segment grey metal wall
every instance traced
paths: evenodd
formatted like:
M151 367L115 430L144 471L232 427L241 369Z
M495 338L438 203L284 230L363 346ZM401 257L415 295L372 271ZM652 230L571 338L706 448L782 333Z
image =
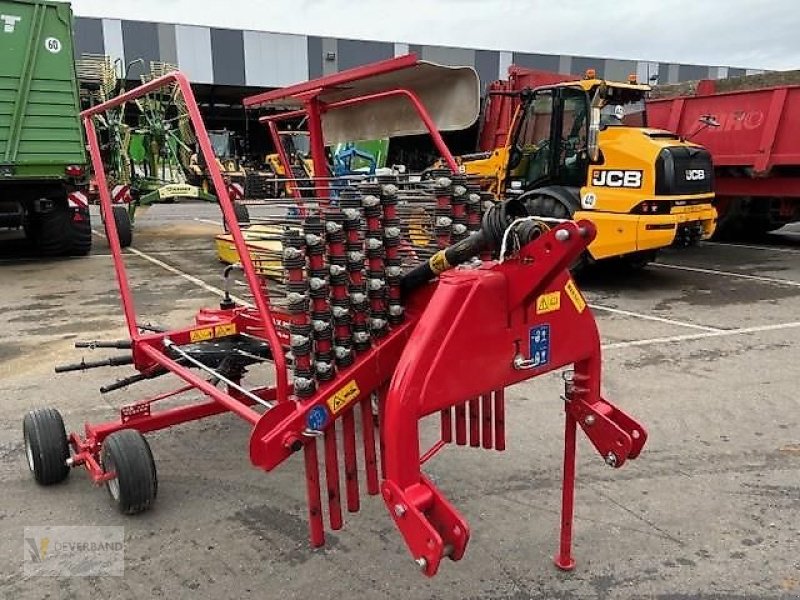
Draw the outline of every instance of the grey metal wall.
M581 75L589 68L595 69L598 75L623 81L633 72L641 82L651 79L660 83L672 83L691 79L728 77L761 72L724 66L663 63L591 57L514 52L330 38L254 31L246 31L173 24L77 17L75 21L76 53L105 53L127 64L141 57L146 62L157 60L175 64L195 82L261 88L279 87L415 51L421 59L451 65L472 65L477 69L483 88L492 81L506 76L508 67L513 64L523 67ZM133 67L129 75L138 78L138 67Z
M149 70L148 66L151 61L161 61L159 44L158 27L156 23L131 21L122 21L121 26L124 54L128 62L141 59L142 62L131 64L127 71L129 78L138 78Z
M245 71L245 57L243 32L237 30L211 28L212 63L214 84L242 86L246 84Z
M390 43L354 40L338 40L337 47L337 68L340 71L394 57L394 44Z

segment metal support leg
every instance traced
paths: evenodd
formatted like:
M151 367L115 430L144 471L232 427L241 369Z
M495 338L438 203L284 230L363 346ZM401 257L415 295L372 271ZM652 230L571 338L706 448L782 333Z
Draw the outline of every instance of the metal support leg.
M576 456L576 436L577 424L574 418L570 413L566 411L565 420L565 438L562 495L562 508L560 538L560 544L558 553L554 558L555 565L561 570L569 571L575 568L575 562L571 552L573 518Z

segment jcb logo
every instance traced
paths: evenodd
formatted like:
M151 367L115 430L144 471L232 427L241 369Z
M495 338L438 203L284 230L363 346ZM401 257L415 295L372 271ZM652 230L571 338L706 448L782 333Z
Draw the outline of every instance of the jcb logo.
M643 172L638 170L594 170L592 177L592 185L602 187L612 187L617 188L621 187L628 188L640 188L642 185Z
M686 181L700 181L706 179L705 171L702 169L690 169L685 171L685 177Z

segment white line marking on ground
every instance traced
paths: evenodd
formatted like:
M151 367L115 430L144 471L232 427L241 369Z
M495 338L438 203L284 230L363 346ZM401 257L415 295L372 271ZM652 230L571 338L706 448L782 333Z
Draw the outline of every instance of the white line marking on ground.
M125 252L135 255L160 267L220 297L224 297L226 293L222 289L207 283L201 279L183 271L163 261L137 249L132 247L128 247ZM253 308L253 304L237 296L231 294L231 298L238 303ZM93 230L95 234L101 237L107 237L98 231Z
M652 266L670 269L717 275L776 284L794 287L800 287L800 282L785 279L743 274L726 271L717 270L658 262L653 262Z
M225 293L222 289L207 283L201 279L185 272L163 261L148 254L129 246L127 250L131 253L160 267L220 297L224 297ZM251 303L232 294L231 297L237 303L253 308Z
M194 221L206 223L216 225L220 227L224 226L222 222L209 219L201 218L197 218L197 216L194 220Z
M688 328L697 329L710 332L716 332L723 331L722 329L685 322L657 316L644 314L595 304L588 304L593 309L636 318L664 323Z
M602 349L615 349L681 342L697 340L709 338L722 337L781 330L796 328L800 327L800 321L769 325L757 326L728 330L722 330L710 332L655 338L610 343L602 345Z
M773 252L782 252L795 254L800 253L800 249L791 248L774 246L764 246L745 244L714 242L704 242L703 245L718 246L722 246L738 248L752 249Z
M87 258L110 257L110 254L90 254L80 257L38 257L22 256L15 258L6 258L0 259L0 264L8 264L12 265L33 262L46 262L49 264L78 260Z

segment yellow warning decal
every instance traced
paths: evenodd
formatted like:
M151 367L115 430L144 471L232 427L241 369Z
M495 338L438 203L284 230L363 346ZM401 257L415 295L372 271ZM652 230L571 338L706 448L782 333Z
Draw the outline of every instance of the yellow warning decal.
M561 291L556 291L541 295L537 298L536 305L536 314L544 314L560 310L561 306Z
M582 295L572 280L573 279L569 279L565 286L564 290L574 305L578 313L582 313L586 307L586 302Z
M211 327L207 327L190 331L190 342L194 343L196 342L207 341L216 338L237 334L237 328L235 323L229 323Z
M217 325L214 329L214 337L222 337L226 336L235 335L237 332L236 323L229 323L222 325Z
M332 414L336 414L359 396L360 390L355 380L351 380L326 400L326 402Z
M206 327L208 328L197 329L190 332L190 340L192 343L210 340L214 338L214 330L210 327Z
M434 274L438 275L450 268L450 265L446 258L444 250L442 250L433 255L429 260L429 265Z

